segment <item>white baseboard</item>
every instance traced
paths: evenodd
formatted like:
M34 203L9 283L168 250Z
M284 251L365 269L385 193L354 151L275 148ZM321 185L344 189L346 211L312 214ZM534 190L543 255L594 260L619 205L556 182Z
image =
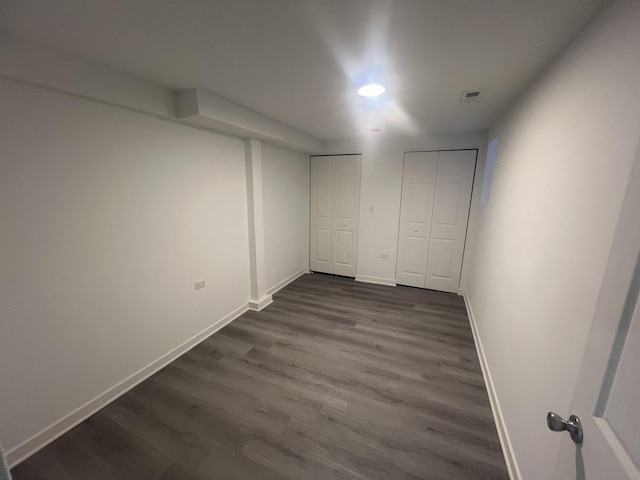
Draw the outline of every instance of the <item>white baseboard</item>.
M143 381L210 336L237 318L248 310L249 306L245 304L233 311L202 331L132 375L104 392L61 419L6 452L7 461L11 469L15 466L64 434L115 400Z
M299 271L279 282L275 285L268 289L266 293L272 295L276 293L283 288L301 276L310 273L310 270L305 268Z
M487 361L479 334L475 318L468 295L465 289L459 289L458 294L463 296L469 319L475 344L488 394L491 407L498 434L509 475L511 480L521 480L522 478L516 459L512 444L505 424L500 405Z
M248 304L248 308L253 311L259 311L263 309L269 305L273 302L272 295L267 294L257 300L249 300Z
M377 284L381 285L392 286L396 286L396 282L395 279L390 279L377 277L360 275L356 275L355 280L360 282Z

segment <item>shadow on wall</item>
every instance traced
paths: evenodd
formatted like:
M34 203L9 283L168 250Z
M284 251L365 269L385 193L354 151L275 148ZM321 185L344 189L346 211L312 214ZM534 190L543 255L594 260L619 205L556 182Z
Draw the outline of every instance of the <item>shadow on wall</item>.
M582 454L582 445L576 445L576 455L575 459L576 473L576 480L585 480L585 471L584 462Z

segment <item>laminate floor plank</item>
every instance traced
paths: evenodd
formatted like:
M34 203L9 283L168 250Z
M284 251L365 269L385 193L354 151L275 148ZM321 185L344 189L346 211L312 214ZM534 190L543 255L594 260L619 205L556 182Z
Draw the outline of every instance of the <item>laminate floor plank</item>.
M116 480L355 479L504 480L508 478L464 304L457 295L421 289L364 284L348 278L319 274L304 275L276 294L273 303L261 312L248 312L12 470L15 480Z

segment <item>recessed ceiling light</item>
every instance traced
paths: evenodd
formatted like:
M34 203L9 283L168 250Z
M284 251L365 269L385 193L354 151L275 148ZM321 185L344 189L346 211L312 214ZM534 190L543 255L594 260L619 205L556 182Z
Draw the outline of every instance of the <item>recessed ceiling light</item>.
M367 97L374 97L383 94L386 90L382 85L376 84L368 84L359 88L357 92L359 95Z

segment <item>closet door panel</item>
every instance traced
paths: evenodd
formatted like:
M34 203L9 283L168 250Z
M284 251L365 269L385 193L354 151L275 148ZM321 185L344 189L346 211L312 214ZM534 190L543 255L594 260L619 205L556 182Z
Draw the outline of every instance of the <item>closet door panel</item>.
M458 289L465 243L471 194L475 168L476 150L471 150L439 152L434 207L434 214L431 228L430 243L425 284L426 288L456 293Z
M333 190L331 181L322 181L317 184L315 202L316 200L315 211L316 218L325 221L331 221L331 215Z
M314 271L350 276L356 276L356 267L359 209L361 155L344 155L342 156L315 156L310 158L311 165L310 234L310 269Z
M353 243L353 233L349 231L336 231L336 264L348 268L353 265L354 246Z
M424 266L426 269L426 262L428 246L427 243L423 237L415 237L407 236L405 239L403 256L404 258L404 274L424 278ZM422 286L420 285L412 285L415 286Z
M361 155L334 156L334 179L335 195L334 199L336 207L333 221L334 241L333 273L348 276L355 277L356 273L357 245L359 217L360 179Z
M430 265L431 277L447 280L451 279L453 274L452 269L454 263L455 243L453 240L436 238L431 244L432 258L432 264Z
M334 159L335 171L335 177L343 181L355 181L359 179L360 155L337 155L330 157Z
M437 199L438 208L435 210L434 225L441 226L451 226L455 227L460 220L458 213L461 199L464 199L465 191L464 193L465 186L459 183L440 183Z
M355 183L340 183L338 188L337 215L338 223L342 221L353 221L355 213Z
M401 207L396 278L397 284L420 287L424 287L432 218L438 156L438 152L416 152L405 154L404 163Z
M333 252L331 247L332 237L334 203L333 170L333 161L331 157L311 157L310 214L310 270L332 274L332 262Z
M315 229L315 240L316 244L314 260L316 264L321 264L326 265L328 269L331 262L331 231L327 229Z

